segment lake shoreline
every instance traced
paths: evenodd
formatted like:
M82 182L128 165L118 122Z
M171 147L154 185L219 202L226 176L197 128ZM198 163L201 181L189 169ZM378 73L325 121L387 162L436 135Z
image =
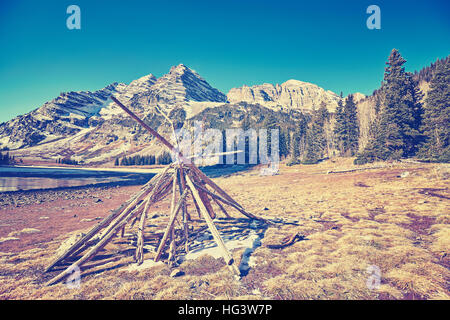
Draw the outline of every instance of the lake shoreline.
M122 181L115 183L109 183L89 185L68 187L22 190L1 192L2 197L0 199L0 208L17 207L21 207L32 204L40 204L45 202L49 202L60 199L75 199L80 194L84 196L79 199L85 199L84 195L92 195L98 192L111 192L124 187L135 187L137 188L145 183L139 184L133 184ZM94 195L93 198L97 198Z
M55 192L59 191L68 192L81 190L88 189L104 189L117 188L127 186L136 186L143 185L150 179L144 179L137 181L116 181L101 183L97 183L89 184L78 186L73 186L59 187L47 188L33 189L23 190L1 191L0 192L1 195L8 195L6 194L13 195L13 194L30 195L40 193L51 192ZM2 206L1 199L0 201L0 206Z
M36 191L39 190L56 190L95 186L100 187L113 185L112 186L140 185L145 183L153 177L158 171L154 169L150 170L130 171L118 170L120 171L106 170L88 170L76 168L70 168L26 167L20 167L2 166L0 169L0 193Z

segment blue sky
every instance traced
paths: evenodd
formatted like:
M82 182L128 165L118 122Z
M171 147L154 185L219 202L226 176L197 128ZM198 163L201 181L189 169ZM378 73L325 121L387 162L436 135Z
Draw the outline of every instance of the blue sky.
M406 68L411 72L450 54L450 1L422 0L409 0L381 1L377 0L315 1L214 0L176 1L131 0L125 1L46 0L38 1L1 0L0 5L0 122L30 111L59 95L62 91L97 90L113 82L129 82L150 72L158 77L168 72L171 66L183 63L195 70L213 86L225 93L232 87L265 83L281 83L289 79L311 82L334 92L347 94L356 91L369 94L378 87L382 79L386 60L392 48L397 48L407 61ZM81 10L81 30L68 30L66 26L67 6L77 4ZM368 30L366 8L373 3L381 8L381 30Z

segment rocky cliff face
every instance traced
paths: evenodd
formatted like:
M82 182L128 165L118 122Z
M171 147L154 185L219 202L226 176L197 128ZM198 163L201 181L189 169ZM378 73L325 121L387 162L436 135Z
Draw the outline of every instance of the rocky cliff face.
M289 109L310 110L314 108L318 108L322 102L325 102L330 111L334 111L340 98L338 95L333 92L325 90L314 84L309 83L296 80L289 80L281 84L274 85L270 84L257 85L250 87L246 86L231 89L227 95L228 99L231 103L239 102L243 101L249 103L257 103L270 108L285 108Z

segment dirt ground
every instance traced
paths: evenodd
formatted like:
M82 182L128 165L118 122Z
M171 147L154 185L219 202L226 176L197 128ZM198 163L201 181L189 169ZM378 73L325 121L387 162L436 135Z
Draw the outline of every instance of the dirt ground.
M17 193L0 205L0 299L450 299L450 193L449 189L450 167L444 164L380 163L366 166L376 169L358 170L365 167L354 166L351 159L334 159L315 165L281 166L279 175L261 177L259 168L213 179L248 211L278 222L262 231L261 245L255 248L251 255L252 263L249 272L238 281L232 276L222 259L204 255L197 259L183 262L177 268L183 272L182 276L171 277L172 268L163 263L138 270L127 267L134 245L125 239L109 245L102 255L110 257L119 252L123 254L116 260L103 267L94 260L83 269L80 288L69 288L64 281L48 288L43 284L63 268L44 274L44 269L62 242L77 233L87 230L138 190L139 186L87 188L29 193L26 201ZM155 220L149 220L154 225L162 225L167 217L168 209L166 201L153 209ZM284 238L297 234L302 235L297 242L284 248L274 249L270 245L282 243ZM237 262L241 260L244 250L238 249L231 252ZM153 253L147 252L144 259L152 259ZM228 212L239 218L239 214L230 208ZM354 169L358 171L339 172Z

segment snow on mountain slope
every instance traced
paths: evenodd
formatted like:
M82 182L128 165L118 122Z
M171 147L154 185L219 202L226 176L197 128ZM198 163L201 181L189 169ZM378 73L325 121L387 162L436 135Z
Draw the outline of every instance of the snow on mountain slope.
M84 91L63 93L58 97L29 113L15 118L5 123L0 124L0 148L7 147L15 151L18 156L53 158L62 157L71 157L75 159L83 159L86 163L107 161L116 156L130 152L138 151L152 143L152 138L120 109L110 98L112 94L156 128L168 132L161 114L156 111L156 105L169 112L178 109L184 110L183 118L194 115L208 107L226 102L226 96L218 90L212 87L194 71L181 64L171 68L169 73L157 79L154 75L149 74L133 81L127 85L122 83L116 83L94 92Z
M60 93L61 95L29 113L17 117L7 122L0 124L0 148L5 147L13 149L28 147L41 143L70 136L78 132L83 128L91 126L90 120L93 116L98 115L99 111L104 107L111 94L115 92L118 84L114 83L100 90L92 92L88 91Z
M171 68L169 73L158 79L152 87L152 92L149 98L150 102L170 104L176 104L181 102L190 101L226 102L227 100L226 96L218 90L212 87L196 72L188 68L185 65L181 64Z

